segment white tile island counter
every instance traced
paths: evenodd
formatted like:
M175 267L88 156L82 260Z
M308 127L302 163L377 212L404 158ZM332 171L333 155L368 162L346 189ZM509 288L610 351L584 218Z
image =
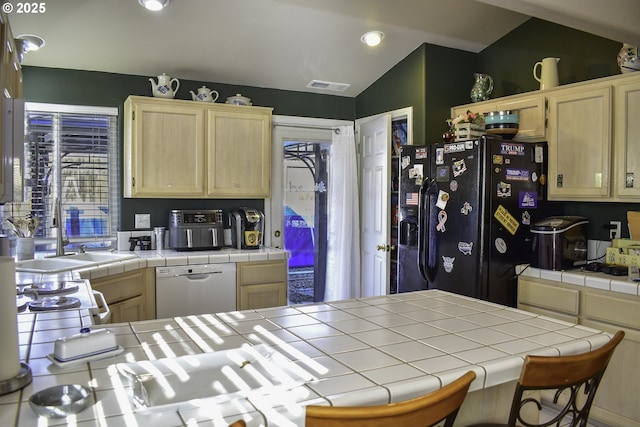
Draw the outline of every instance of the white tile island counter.
M478 374L458 418L459 425L479 417L493 419L506 417L514 382L518 376L525 354L559 355L583 352L603 345L611 335L593 329L470 298L439 291L430 290L411 293L317 304L104 325L117 334L117 343L125 349L121 355L64 368L53 365L45 356L51 352L55 338L78 333L81 312L72 311L55 314L19 315L21 357L33 370L33 382L21 391L0 397L0 425L23 427L61 425L88 426L225 426L232 420L244 418L250 426L304 426L304 404L365 405L398 401L434 390L472 369ZM292 361L315 378L292 389L234 399L225 403L209 404L204 400L200 409L134 411L123 377L117 373L115 364L224 351L240 347L245 344L266 344ZM38 419L28 405L29 395L52 384L77 383L91 387L94 404L70 419Z

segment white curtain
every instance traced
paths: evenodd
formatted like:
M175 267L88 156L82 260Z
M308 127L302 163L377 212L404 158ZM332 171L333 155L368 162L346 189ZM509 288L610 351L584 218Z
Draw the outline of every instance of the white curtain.
M333 133L330 155L328 221L327 278L325 292L325 301L332 301L353 298L358 295L360 284L360 225L357 156L353 126L339 126Z

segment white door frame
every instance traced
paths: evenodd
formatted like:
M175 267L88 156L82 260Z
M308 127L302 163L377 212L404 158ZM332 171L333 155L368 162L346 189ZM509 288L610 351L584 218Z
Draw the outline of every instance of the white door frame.
M265 219L265 234L264 244L268 247L284 248L283 235L284 228L282 208L283 198L283 139L293 139L326 140L330 142L332 137L331 130L338 126L353 126L355 122L342 120L313 118L292 116L272 115L272 136L271 140L272 150L271 181L271 198L264 199Z

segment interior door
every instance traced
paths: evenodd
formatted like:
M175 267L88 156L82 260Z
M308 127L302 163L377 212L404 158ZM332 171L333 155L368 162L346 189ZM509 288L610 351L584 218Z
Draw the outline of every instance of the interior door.
M390 198L390 158L389 151L391 147L391 114L385 114L369 120L365 119L357 121L359 129L358 137L361 154L362 188L361 197L361 281L361 296L368 296L385 295L389 293L390 244L389 240L390 230L389 214Z

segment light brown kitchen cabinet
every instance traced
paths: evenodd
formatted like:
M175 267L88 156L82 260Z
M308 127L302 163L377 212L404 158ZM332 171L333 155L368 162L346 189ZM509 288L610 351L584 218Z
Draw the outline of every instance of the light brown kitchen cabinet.
M124 103L125 125L124 162L124 197L161 198L179 197L184 198L200 198L205 196L205 156L204 109L197 105L156 98L131 96Z
M124 143L124 197L141 198L266 198L270 196L271 150L271 118L272 108L208 103L148 97L129 96L124 105L125 122Z
M640 427L640 406L629 396L636 396L640 382L640 370L634 368L640 359L640 296L620 293L532 277L520 276L518 280L518 308L535 313L605 331L612 334L619 330L625 330L625 338L617 348L602 379L591 410L591 419L599 421L613 427Z
M4 12L0 12L0 88L3 92L0 95L0 100L7 98L18 98L22 97L22 72L17 49L12 33L7 16ZM0 162L0 200L5 200L5 186L8 186L5 180L5 166L4 162ZM10 123L4 124L5 114L0 114L0 135ZM5 147L0 143L0 158L4 158L7 153L4 153Z
M93 289L102 293L111 311L111 323L127 322L151 319L155 318L155 299L154 284L148 280L153 280L154 274L148 273L147 269L139 269L133 271L109 276L97 279L92 279L90 282Z
M610 197L610 191L612 132L612 89L609 83L599 85L589 85L555 91L549 96L548 165L548 200L592 200L605 199Z
M514 140L519 141L544 141L546 136L546 99L544 95L535 92L534 94L520 95L494 99L486 101L458 106L452 108L452 117L465 113L469 110L473 112L482 113L487 113L493 111L518 111L519 117L519 128Z
M243 310L282 306L287 305L287 260L273 260L271 261L242 262L236 263L237 277L237 310Z
M526 277L520 277L518 281L518 308L531 312L556 318L569 322L577 324L579 313L579 293L577 290L561 288L557 286L540 283L530 280Z
M638 135L640 135L640 78L632 81L625 81L614 85L615 104L614 108L615 120L614 146L615 160L615 195L622 199L633 198L635 202L640 195L640 144L638 144Z
M0 35L2 46L0 50L0 68L1 66L0 76L4 98L18 98L22 97L22 73L18 50L6 13L0 13Z
M233 106L233 109L223 109L215 107L209 107L207 111L208 141L208 196L223 198L270 198L271 150L271 108L254 107L249 110L242 106Z

